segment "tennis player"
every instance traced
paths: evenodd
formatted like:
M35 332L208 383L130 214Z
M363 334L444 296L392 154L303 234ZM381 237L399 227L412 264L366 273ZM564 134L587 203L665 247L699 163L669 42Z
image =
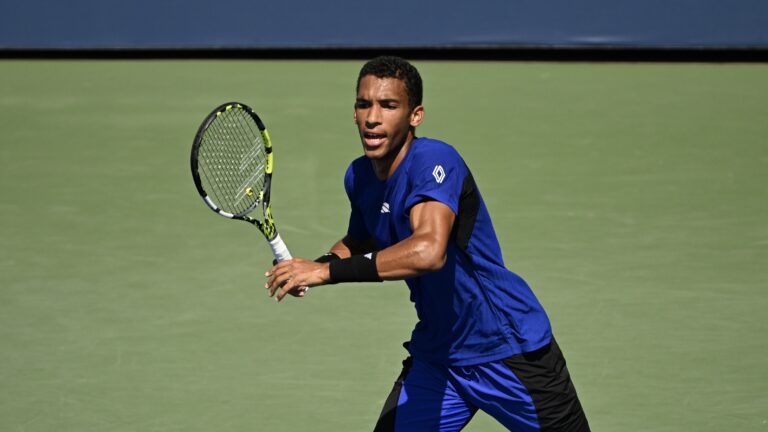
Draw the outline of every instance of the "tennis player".
M380 57L365 63L358 77L354 117L365 154L351 163L343 180L352 207L347 234L322 257L314 262L298 258L278 263L267 272L269 293L279 301L287 294L302 296L302 287L345 282L375 282L383 280L406 280L419 320L406 347L410 354L383 408L375 431L460 431L480 408L512 431L589 431L589 427L561 352L552 334L548 317L526 282L504 266L501 250L487 209L470 170L455 149L444 142L414 135L424 116L421 76L411 64L397 57Z

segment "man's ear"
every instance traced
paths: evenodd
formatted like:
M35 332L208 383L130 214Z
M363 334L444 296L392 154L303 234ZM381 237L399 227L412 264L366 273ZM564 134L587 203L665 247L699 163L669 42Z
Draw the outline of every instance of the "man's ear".
M410 124L412 127L416 127L420 125L422 123L424 115L424 107L420 105L413 109L411 113Z

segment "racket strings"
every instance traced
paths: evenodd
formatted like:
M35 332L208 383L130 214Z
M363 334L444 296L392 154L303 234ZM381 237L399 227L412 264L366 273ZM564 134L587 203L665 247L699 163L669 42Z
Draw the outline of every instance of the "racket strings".
M256 177L260 174L258 170L254 170L252 176L244 181L241 174L244 173L248 165L247 161L260 151L263 145L260 138L260 134L249 133L243 129L243 122L248 120L247 118L237 117L233 117L237 114L243 114L240 110L232 111L232 120L226 117L230 111L225 111L221 120L223 121L216 123L218 139L228 140L237 147L235 153L230 154L232 157L225 161L223 165L229 169L222 171L227 179L228 195L230 197L234 196L237 205L245 197L246 190ZM231 188L237 182L241 186L234 192ZM254 145L249 145L252 137L256 139ZM229 140L228 132L236 139ZM237 161L235 156L240 156L239 166ZM238 170L235 174L234 167L238 166Z
M218 121L214 121L207 130L201 145L199 156L201 169L204 174L202 179L206 190L217 205L225 211L232 213L238 213L238 209L231 198L235 195L232 186L236 181L231 172L232 162L232 144L234 140L226 132L220 129Z
M247 125L252 122L247 113L241 110L231 110L223 113L215 123L214 136L219 144L226 143L227 151L219 153L221 166L217 166L222 174L219 183L226 192L223 196L230 207L239 213L249 210L255 204L258 197L257 193L263 186L263 164L257 161L266 159L263 154L263 143L258 128L252 128ZM257 162L254 167L252 162Z
M262 135L258 128L248 113L241 109L231 109L224 112L213 121L206 131L199 150L199 171L206 190L215 204L224 211L234 214L243 214L253 209L258 203L265 180L266 157Z

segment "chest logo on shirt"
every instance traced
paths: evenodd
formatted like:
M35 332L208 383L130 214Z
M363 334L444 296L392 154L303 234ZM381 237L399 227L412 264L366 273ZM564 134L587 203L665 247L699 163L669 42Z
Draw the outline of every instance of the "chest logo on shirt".
M446 176L445 172L442 166L437 164L434 168L432 173L437 183L440 184L442 183Z
M390 213L389 204L390 203L384 202L382 205L380 212L381 213Z

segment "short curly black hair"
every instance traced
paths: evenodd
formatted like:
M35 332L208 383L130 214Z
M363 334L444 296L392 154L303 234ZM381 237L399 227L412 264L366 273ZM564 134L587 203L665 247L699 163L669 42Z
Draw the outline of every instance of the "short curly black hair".
M369 74L381 78L395 78L403 81L405 85L409 102L409 107L412 109L422 104L423 90L422 79L417 69L407 61L399 57L393 56L380 56L369 61L361 68L357 82L356 91L359 91L360 83L361 79Z

